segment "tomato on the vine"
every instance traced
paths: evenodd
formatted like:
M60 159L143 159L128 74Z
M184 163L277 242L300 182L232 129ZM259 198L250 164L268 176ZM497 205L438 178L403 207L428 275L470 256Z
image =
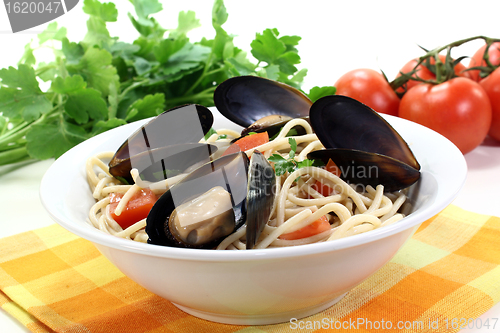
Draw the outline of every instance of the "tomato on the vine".
M409 73L414 69L417 71L411 76L427 81L436 79L436 75L423 64L418 65L418 59L413 59L406 63L400 70L396 77L400 77L401 73ZM454 71L456 76L463 77L469 77L468 72L464 70L466 70L466 66L461 63L457 63L454 67ZM422 82L413 80L409 80L406 84L406 89L408 90ZM446 60L446 55L439 55L440 60L444 63ZM435 59L430 57L430 64L433 65L435 64ZM396 92L404 92L403 87L399 87Z
M340 77L335 84L337 95L342 95L350 97L359 101L367 105L378 112L393 115L397 115L400 100L387 81L382 74L372 69L356 69L345 74Z
M468 67L469 68L480 66L486 66L486 62L483 58L486 48L486 44L479 48L476 52L471 58ZM488 50L488 54L490 63L494 66L500 65L500 41L492 44ZM480 70L470 70L466 72L470 74L471 79L475 81L480 82L482 79L479 74L480 74Z
M485 90L476 82L467 78L457 77L436 85L425 83L420 84L407 91L401 101L399 112L400 117L416 122L434 130L446 137L456 145L464 154L472 150L482 142L486 136L490 127L492 115L491 105Z
M479 85L480 84L486 92L489 98L491 104L492 112L492 120L490 128L488 133L490 137L500 141L500 67L496 69L486 77L480 81Z

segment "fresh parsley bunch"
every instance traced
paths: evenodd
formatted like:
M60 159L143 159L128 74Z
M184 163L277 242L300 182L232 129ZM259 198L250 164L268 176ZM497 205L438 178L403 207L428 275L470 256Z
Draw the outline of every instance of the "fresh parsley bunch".
M69 42L64 27L59 28L55 22L50 24L46 30L38 35L38 47L53 48L54 59L47 63L39 63L35 58L32 43L28 44L17 68L11 67L0 70L0 165L29 160L56 158L77 144L93 136L126 123L154 116L165 110L181 104L192 103L213 106L213 93L217 85L229 77L241 75L257 75L280 81L299 88L306 74L306 69L297 70L296 66L301 61L296 48L301 38L297 36L280 36L277 29L266 29L251 42L251 52L257 63L252 62L242 50L234 45L232 36L222 28L228 17L223 1L215 0L212 15L212 25L216 33L214 38L191 42L187 36L188 31L201 26L193 11L179 12L177 29L164 29L152 15L162 10L162 4L157 0L130 0L135 9L135 14L127 14L139 36L131 43L121 42L119 38L110 36L106 23L118 21L118 11L113 3L102 3L97 0L84 0L83 11L89 15L86 35L81 42ZM314 87L309 94L314 99L335 92L333 87Z

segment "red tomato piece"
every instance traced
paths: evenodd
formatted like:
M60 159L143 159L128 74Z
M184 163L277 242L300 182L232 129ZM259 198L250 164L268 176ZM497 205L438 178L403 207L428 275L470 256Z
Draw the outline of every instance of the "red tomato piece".
M330 195L333 193L334 189L333 189L327 185L324 184L319 181L316 181L314 185L310 186L325 197Z
M320 193L324 196L328 196L332 194L335 190L330 187L320 182L321 181L316 181L311 187ZM330 159L324 169L340 177L341 173L341 171L335 163Z
M340 177L341 173L341 171L337 165L330 159L329 160L325 168L328 171L336 175L336 176Z
M341 76L335 84L336 90L337 88L336 94L350 97L370 107L378 112L393 115L397 115L400 101L399 97L398 97L382 74L372 69L356 69Z
M110 193L110 213L114 220L124 229L145 218L146 218L157 199L156 195L150 189L142 189L134 195L129 201L120 215L115 214L116 207L122 198L124 194L116 193Z
M489 98L491 104L492 110L492 120L489 131L488 130L488 135L496 140L500 141L500 67L499 67L486 77L480 81L479 85L480 84L486 92Z
M330 224L326 216L322 216L322 217L310 224L304 227L293 232L288 233L280 235L279 238L285 240L293 240L305 238L310 237L330 229Z
M402 98L399 110L399 116L418 123L434 130L451 140L464 154L472 150L482 142L486 136L490 127L492 115L491 105L485 90L476 82L466 78L458 77L437 85L429 84L419 84L408 91Z
M241 138L236 141L226 150L222 156L224 156L232 153L236 153L241 151L245 151L259 146L268 142L269 142L269 137L267 131L262 133L257 133L245 136L246 137Z
M486 44L479 48L476 52L471 58L468 67L469 68L481 66L486 66L486 63L483 58L486 47ZM500 65L500 41L492 44L488 50L488 55L490 63L494 66ZM470 70L469 72L470 78L475 81L479 82L483 79L479 76L480 72L479 70Z

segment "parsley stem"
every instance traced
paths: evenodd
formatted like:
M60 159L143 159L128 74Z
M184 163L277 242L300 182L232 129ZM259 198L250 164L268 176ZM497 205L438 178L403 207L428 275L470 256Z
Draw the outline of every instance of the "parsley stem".
M213 54L213 49L212 51L209 55L204 67L203 70L202 74L200 75L196 81L184 94L185 95L192 93L192 92L201 82L207 75L208 70L211 66L211 62Z
M23 122L23 126L18 126L15 130L13 129L0 137L0 151L4 147L8 147L8 145L17 141L17 140L22 138L26 134L30 127L29 128L30 123Z
M27 122L23 122L18 125L7 132L0 136L0 151L4 150L8 150L17 144L25 145L26 143L24 138L26 134L30 129L32 125L45 122L47 118L51 117L56 109L58 108L54 108L46 114L42 114L38 119L34 121L29 123Z
M132 90L136 88L141 86L149 81L150 80L145 80L143 81L135 82L123 90L121 94L119 95L118 102L119 102Z
M209 76L215 74L224 70L224 69L225 68L221 67L217 69L215 69L206 73L205 72L205 76Z
M55 65L48 65L37 68L37 69L35 73L36 76L39 76L46 72L46 71L57 68L57 66Z
M26 147L21 147L19 148L12 149L2 152L0 152L0 165L5 165L24 161L28 160L32 160L31 159L28 154L27 151Z
M167 106L168 104L175 105L180 104L186 102L190 102L197 101L213 97L213 92L215 91L216 87L211 87L199 93L191 95L174 98L166 100Z

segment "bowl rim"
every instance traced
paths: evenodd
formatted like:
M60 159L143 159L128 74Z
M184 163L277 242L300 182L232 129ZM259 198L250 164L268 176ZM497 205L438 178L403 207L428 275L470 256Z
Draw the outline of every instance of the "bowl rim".
M430 136L435 140L439 140L444 147L443 153L455 157L453 167L456 172L453 175L455 182L443 191L439 188L431 209L417 210L397 223L364 233L333 241L290 247L266 249L255 249L247 251L221 251L167 247L131 241L107 234L88 225L67 221L55 202L62 201L62 197L54 198L50 190L62 167L66 163L74 163L74 156L84 147L94 147L104 138L117 133L131 133L140 126L151 119L146 119L121 126L93 137L74 147L59 158L51 165L42 178L39 194L43 206L54 221L67 230L98 245L149 256L196 261L254 261L266 259L286 258L303 256L322 253L350 248L377 241L416 226L440 212L453 201L465 183L467 171L466 161L459 149L446 138L431 129L404 119L388 115L381 115L392 125L401 124L417 129L422 135ZM427 170L424 165L420 171L433 174L433 170ZM399 133L406 140L405 133ZM445 174L438 177L452 177ZM56 196L61 196L65 194L58 192Z

